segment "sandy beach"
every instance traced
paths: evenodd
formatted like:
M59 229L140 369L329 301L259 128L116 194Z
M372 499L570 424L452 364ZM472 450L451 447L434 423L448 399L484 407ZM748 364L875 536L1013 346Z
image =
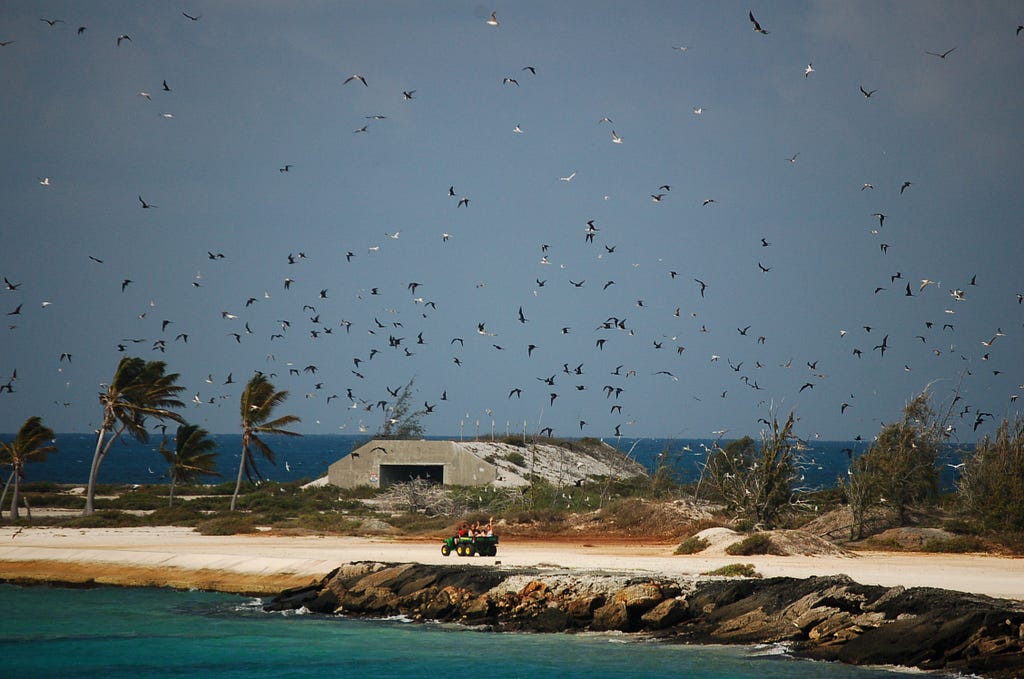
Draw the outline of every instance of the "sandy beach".
M935 587L1024 601L1024 559L988 556L866 552L851 556L781 556L674 555L675 544L611 541L506 539L500 544L497 558L442 556L439 541L335 536L285 536L266 534L227 536L205 536L183 527L92 529L2 527L0 531L0 580L22 582L35 581L191 588L269 595L287 587L308 584L342 564L361 561L401 563L496 565L557 570L584 570L624 572L680 578L690 577L732 563L752 563L764 577L845 574L863 584Z

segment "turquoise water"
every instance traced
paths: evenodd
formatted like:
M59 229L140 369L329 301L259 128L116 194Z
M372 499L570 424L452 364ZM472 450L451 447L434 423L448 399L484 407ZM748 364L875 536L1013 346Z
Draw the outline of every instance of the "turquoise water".
M259 600L224 594L155 589L20 587L0 584L0 654L4 676L24 678L47 677L126 677L139 678L215 676L224 678L262 676L305 678L372 676L376 679L399 677L550 678L683 677L690 679L773 679L811 677L826 679L892 679L894 672L792 660L774 648L698 647L641 641L621 635L562 635L495 634L451 626L411 623L399 620L369 621L307 615L262 612Z

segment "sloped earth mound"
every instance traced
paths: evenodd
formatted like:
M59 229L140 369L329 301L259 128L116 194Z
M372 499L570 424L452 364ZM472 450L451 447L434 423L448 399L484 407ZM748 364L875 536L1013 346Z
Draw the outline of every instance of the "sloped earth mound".
M772 554L782 556L854 556L854 554L837 546L825 539L802 530L775 530L762 533L769 536ZM708 556L717 556L726 555L729 547L742 541L748 536L724 527L712 527L699 532L693 537L705 540L709 545L696 554Z

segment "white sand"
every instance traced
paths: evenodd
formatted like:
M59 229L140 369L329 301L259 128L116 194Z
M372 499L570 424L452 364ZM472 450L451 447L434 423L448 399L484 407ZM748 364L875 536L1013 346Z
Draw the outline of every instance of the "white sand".
M613 542L504 540L499 546L497 558L441 556L440 542L327 536L290 537L261 534L242 536L203 536L187 528L170 527L106 529L23 528L0 527L0 579L89 580L111 584L184 586L247 592L273 592L287 586L309 583L343 563L365 561L492 565L623 572L628 571L671 577L693 576L732 563L752 563L764 577L845 574L864 584L938 587L1024 601L1024 559L974 555L944 555L871 552L854 556L776 556L672 555L676 544L647 544L625 540Z

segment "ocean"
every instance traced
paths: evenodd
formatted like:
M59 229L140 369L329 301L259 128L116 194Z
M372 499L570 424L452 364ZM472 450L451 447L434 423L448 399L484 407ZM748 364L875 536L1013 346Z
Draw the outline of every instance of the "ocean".
M412 623L401 619L369 621L324 616L262 612L260 599L215 593L161 589L22 587L0 584L0 650L4 675L21 679L94 677L144 679L170 677L241 677L266 676L295 678L360 677L388 678L458 676L537 679L556 678L684 677L688 679L883 679L897 675L883 669L794 660L777 647L697 647L650 641L619 634L492 634L453 625Z
M301 437L268 437L268 443L275 452L276 465L259 458L260 470L266 479L279 482L311 480L326 474L328 466L368 440L366 435L310 435ZM716 442L711 439L622 438L605 440L653 472L660 464L668 464L679 482L694 482L699 479L706 452ZM158 452L160 441L158 434L146 445L128 438L116 442L100 470L99 483L122 483L137 484L166 483L166 463ZM95 434L57 434L56 443L58 450L44 461L28 464L25 482L44 481L66 484L86 484L96 440ZM812 441L800 453L801 489L816 489L835 486L837 479L845 475L851 458L864 452L869 445L867 441ZM238 469L241 441L240 434L219 434L212 437L217 442L219 455L217 465L221 477L206 477L203 482L212 483L234 480ZM951 449L942 463L941 484L944 489L951 489L955 480L953 468L946 466L945 462L955 461L956 453ZM14 434L0 434L0 440L11 440Z

